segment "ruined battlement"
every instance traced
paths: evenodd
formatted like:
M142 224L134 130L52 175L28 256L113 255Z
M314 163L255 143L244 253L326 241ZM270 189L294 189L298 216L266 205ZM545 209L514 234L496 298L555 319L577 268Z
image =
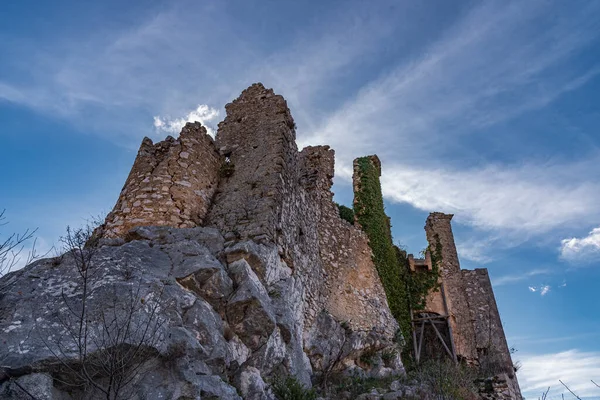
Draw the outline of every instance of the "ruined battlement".
M355 220L353 224L341 218L331 190L334 176L335 152L328 146L309 146L298 152L295 123L283 97L257 83L244 90L238 98L225 106L227 112L213 140L199 122L185 124L178 139L170 137L155 144L147 137L143 140L131 171L115 206L96 233L100 238L124 238L139 226L160 226L175 228L207 227L216 229L224 239L222 257L234 271L243 264L248 266L269 294L286 293L288 303L294 304L296 317L273 325L273 315L266 313L267 327L274 330L269 340L283 340L287 343L301 342L314 371L357 367L361 352L381 351L395 341L399 327L391 312L380 274L397 273L396 282L402 271L392 244L390 219L384 213L380 189L381 161L374 155L355 160L353 179ZM405 263L409 274L432 270L438 261L440 290L428 294L425 310L411 310L428 315L438 315L447 322L448 351L456 359L478 366L485 361L481 345L491 341L498 345L500 363L508 365L510 357L486 270L461 271L452 231L450 214L431 213L425 227L429 248L422 260L409 255ZM377 187L381 212L373 222L389 244L376 250L358 217L369 213L370 208L356 199L373 185ZM343 342L354 343L351 349L339 348L337 356L321 343L333 333L337 335L352 335ZM246 316L229 304L228 322L242 320ZM375 252L387 259L385 269L380 269ZM398 355L397 364L385 366L391 371L402 367ZM265 342L253 342L252 349L258 351ZM364 181L365 164L373 177ZM233 324L234 331L242 326Z
M217 151L213 141L201 123L186 123L177 139L170 136L164 140L155 144L147 136L143 140L132 168L116 204L98 233L102 236L110 238L123 236L135 226L168 226L182 228L202 225L217 187L219 169L223 159Z

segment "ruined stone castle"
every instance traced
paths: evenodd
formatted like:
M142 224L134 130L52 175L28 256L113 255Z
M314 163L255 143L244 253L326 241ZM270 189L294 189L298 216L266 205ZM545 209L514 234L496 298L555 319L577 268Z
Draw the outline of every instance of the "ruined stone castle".
M283 97L256 83L225 107L227 114L213 140L199 122L185 124L178 139L170 137L156 144L145 137L114 209L93 235L97 250L95 262L105 270L95 285L94 307L103 308L101 291L110 284L117 293L125 270L150 286L161 282L174 313L164 311L163 343L156 345L157 354L177 358L168 365L153 366L153 375L136 378L133 384L139 399L151 393L161 393L162 398L222 398L273 399L269 384L274 375L292 375L307 386L334 373L357 374L379 378L403 374L398 323L392 315L367 235L356 220L353 224L341 218L331 190L334 173L334 151L326 145L297 149L295 123ZM482 368L489 364L493 373L480 391L481 399L518 399L520 394L487 270L461 271L450 224L451 215L431 213L424 228L431 248L421 260L408 255L408 268L415 274L439 267L439 287L428 295L425 309L411 310L414 349L410 349L417 361L442 357ZM40 260L13 277L21 295L8 294L0 300L3 309L15 308L10 318L0 319L0 327L6 334L6 350L0 356L13 369L49 364L52 353L44 350L52 336L53 313L36 315L37 323L27 322L36 302L62 302L57 288L76 287L76 277L67 271L72 260L67 257L58 261ZM57 390L52 369L39 367L35 380L50 391ZM46 335L45 345L20 341L26 328ZM355 168L354 191L361 192L360 171ZM438 245L441 258L434 267L431 255ZM174 346L185 349L175 357L171 352ZM376 155L369 159L382 171ZM20 324L7 325L9 320Z

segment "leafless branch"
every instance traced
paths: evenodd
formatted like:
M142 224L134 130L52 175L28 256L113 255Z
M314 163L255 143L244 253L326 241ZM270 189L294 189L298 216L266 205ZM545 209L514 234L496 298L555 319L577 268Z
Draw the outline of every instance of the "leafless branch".
M80 388L87 397L95 392L108 400L127 398L125 394L126 388L140 373L142 368L156 353L155 347L161 338L160 333L164 321L158 314L162 304L163 289L159 288L146 295L142 289L142 277L138 283L113 283L112 292L104 292L107 288L103 286L103 303L99 307L90 302L92 292L98 289L95 284L98 277L103 270L97 262L96 257L98 249L94 244L93 229L90 225L84 228L74 230L68 227L66 236L61 239L66 255L71 258L79 281L75 298L62 291L60 298L61 304L67 312L55 311L55 316L60 326L55 343L51 343L42 336L41 339L56 359L62 371L57 371L55 379L62 384ZM128 288L123 295L123 284Z
M574 393L565 383L560 380L559 381L573 396L579 400L581 400L581 398Z
M21 254L25 248L25 244L33 238L37 230L38 229L31 230L27 229L22 234L14 233L10 235L5 239L0 241L0 278L13 270L18 265L21 260ZM38 257L35 250L36 241L34 240L32 249L28 254L26 261L27 264L33 261ZM0 293L4 292L15 280L6 280L0 284ZM5 216L5 209L0 212L0 227L7 225L8 223Z

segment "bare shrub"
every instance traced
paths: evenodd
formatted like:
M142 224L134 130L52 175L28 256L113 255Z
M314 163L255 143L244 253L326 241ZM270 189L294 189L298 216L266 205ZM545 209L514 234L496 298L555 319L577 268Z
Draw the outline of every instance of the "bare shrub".
M59 304L53 304L54 317L59 321L53 340L40 337L57 361L52 369L56 382L81 393L84 398L99 396L108 400L128 398L128 387L137 377L150 360L157 356L156 346L162 338L160 334L164 320L158 315L162 305L162 286L143 291L142 279L137 282L120 282L111 284L100 282L102 270L96 260L98 250L93 235L93 227L88 225L80 229L67 228L67 235L60 239L65 248L65 257L70 257L76 270L78 281L77 294L62 292ZM91 302L92 293L102 297L102 303Z

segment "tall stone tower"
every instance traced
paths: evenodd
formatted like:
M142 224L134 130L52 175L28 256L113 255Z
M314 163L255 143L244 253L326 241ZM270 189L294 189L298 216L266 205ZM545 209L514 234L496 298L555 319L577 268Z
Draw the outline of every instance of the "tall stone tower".
M474 330L471 321L471 317L458 257L451 226L452 214L431 213L427 219L425 227L426 235L432 252L438 251L438 246L441 247L441 259L440 271L441 279L446 298L446 302L449 315L449 321L453 334L454 343L457 356L463 359L468 363L474 363L477 358Z
M260 241L280 241L283 234L284 211L283 206L294 185L297 172L297 147L295 141L295 125L284 98L258 83L247 88L236 100L226 105L227 117L220 123L216 139L216 146L225 158L221 182L208 218L209 224L216 226L223 232L226 240L254 239Z

